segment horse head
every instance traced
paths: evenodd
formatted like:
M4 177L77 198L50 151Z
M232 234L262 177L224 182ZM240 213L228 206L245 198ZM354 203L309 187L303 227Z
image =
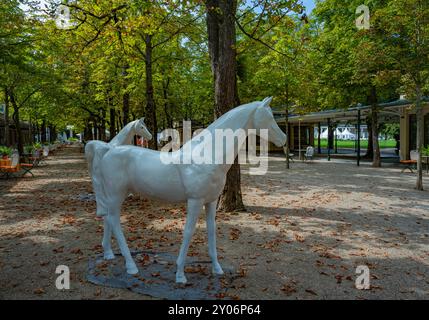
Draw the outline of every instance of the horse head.
M145 121L144 123L144 118L142 118L136 122L135 127L135 133L140 136L147 140L151 140L152 139L152 135L146 126Z
M255 112L253 116L254 117L253 121L255 129L268 129L268 140L276 145L276 146L281 147L285 145L286 141L286 135L279 127L277 123L274 118L272 110L270 104L273 98L271 97L266 97L263 101L259 102L259 106L257 107Z

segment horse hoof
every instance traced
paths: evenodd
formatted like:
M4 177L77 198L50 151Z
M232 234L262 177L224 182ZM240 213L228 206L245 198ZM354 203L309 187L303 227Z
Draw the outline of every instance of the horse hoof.
M101 218L107 216L107 212L103 210L102 212L101 210L96 212L96 216Z
M222 268L219 263L217 263L212 266L212 273L215 275L224 275L224 272Z
M177 274L176 275L176 283L179 284L186 284L187 282L187 280L184 274L181 275Z
M108 252L104 253L104 259L107 260L111 260L115 259L115 256L113 252Z
M138 273L139 271L137 267L135 266L131 266L126 268L127 269L127 273L131 275L134 275Z

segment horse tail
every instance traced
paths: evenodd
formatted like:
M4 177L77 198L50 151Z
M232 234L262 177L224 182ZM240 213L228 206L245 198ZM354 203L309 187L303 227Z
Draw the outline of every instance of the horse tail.
M89 175L92 177L92 166L95 150L96 146L96 142L93 140L86 143L84 151L85 158L88 166Z
M103 181L102 176L101 167L98 165L93 166L93 172L92 176L93 182L93 186L96 198L96 202L97 206L96 213L97 216L106 216L108 212L105 200L106 198ZM102 146L97 147L93 161L97 164L99 164L104 156L112 147L107 144Z

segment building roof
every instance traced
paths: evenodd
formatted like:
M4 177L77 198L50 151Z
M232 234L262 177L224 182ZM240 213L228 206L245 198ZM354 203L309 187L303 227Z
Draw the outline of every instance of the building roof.
M333 121L357 121L358 111L360 111L362 119L365 119L367 115L371 112L371 105L367 105L365 106L358 106L345 109L338 109L326 110L318 112L313 112L302 115L294 114L289 114L288 120L290 123L303 122L310 123L323 122L329 119ZM378 104L378 108L380 109L380 115L384 118L383 121L386 122L397 119L400 116L401 108L412 106L414 102L401 97L400 99L393 101ZM275 110L273 112L277 122L285 122L285 111ZM429 102L429 97L423 97L423 102Z

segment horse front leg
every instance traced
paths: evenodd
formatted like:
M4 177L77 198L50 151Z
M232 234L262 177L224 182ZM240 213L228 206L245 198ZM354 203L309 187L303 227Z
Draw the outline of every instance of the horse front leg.
M196 223L199 215L202 209L203 204L202 200L196 199L188 199L187 206L187 214L182 244L180 250L179 255L176 262L177 266L176 279L176 283L181 283L186 284L187 280L184 274L185 261L189 247L192 236L195 230Z
M102 245L104 252L104 259L107 260L111 260L115 258L115 256L112 250L111 245L112 229L109 224L107 220L107 217L104 217L104 233L103 238Z
M206 214L206 221L208 237L208 247L209 255L211 259L212 263L212 273L218 275L223 275L224 273L221 266L218 261L216 243L216 221L215 223L216 211L217 201L205 204Z
M126 262L126 269L128 274L138 274L138 269L132 257L129 249L126 242L120 223L120 207L113 210L109 210L108 216L106 217L111 229L112 229L114 235L117 240L121 253L124 258Z

